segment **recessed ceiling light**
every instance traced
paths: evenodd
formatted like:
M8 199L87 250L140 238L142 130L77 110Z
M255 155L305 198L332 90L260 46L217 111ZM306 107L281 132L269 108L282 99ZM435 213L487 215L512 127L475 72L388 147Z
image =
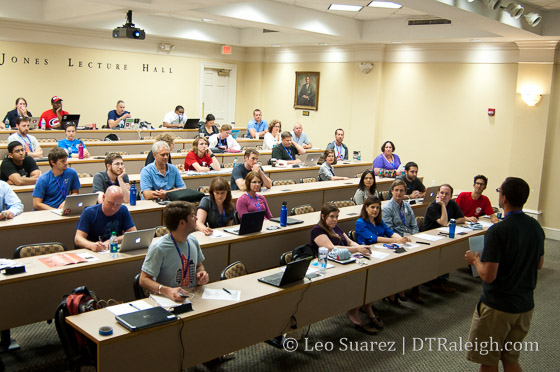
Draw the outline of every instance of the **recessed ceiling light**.
M356 12L360 11L363 7L358 5L354 5L336 4L331 4L328 9L328 10L345 11L351 11Z
M400 41L393 41L390 43L395 44L401 44L404 42Z
M475 39L470 39L471 42L479 42L483 40L479 39L473 38Z
M270 46L275 47L280 47L280 45L278 44L273 44Z
M398 9L402 8L402 5L394 2L388 1L376 1L374 0L368 4L369 7L388 8L394 9Z
M214 20L205 18L203 18L202 21L205 22L214 22Z
M326 43L318 43L318 45L322 46L326 46L330 44Z

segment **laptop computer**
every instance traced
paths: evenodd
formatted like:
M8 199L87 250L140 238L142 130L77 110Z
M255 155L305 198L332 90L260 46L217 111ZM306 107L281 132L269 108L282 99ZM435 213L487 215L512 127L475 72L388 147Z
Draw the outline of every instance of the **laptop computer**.
M79 114L69 114L67 115L63 115L62 118L60 125L60 129L65 129L67 125L72 125L76 127L78 127L80 116Z
M440 185L437 186L431 186L426 189L426 192L424 197L422 201L422 203L427 204L429 204L435 200L436 200Z
M136 331L159 325L171 322L177 320L177 316L158 306L152 308L141 310L134 312L115 316L118 323L120 324L130 331Z
M149 247L153 239L155 234L156 228L149 229L127 232L125 232L122 242L119 248L119 252L127 252L140 249L144 249Z
M297 281L303 280L305 276L308 269L310 263L313 257L307 257L299 260L293 261L288 264L283 272L281 272L257 279L259 280L257 281L277 287L282 287Z
M249 212L243 214L241 218L241 222L238 228L227 228L223 230L229 233L239 235L244 235L261 231L265 215L265 211L261 211Z
M98 193L89 193L87 194L70 195L66 197L64 205L64 210L58 209L54 209L50 211L58 215L71 216L80 215L86 207L88 207L97 204L98 197ZM64 211L67 213L62 213Z
M198 118L194 119L187 119L187 120L184 125L184 129L198 129L199 127L199 123L200 119Z
M30 120L30 125L29 129L31 130L33 129L37 129L39 126L40 117L31 117Z
M302 165L309 166L316 166L320 156L318 155L320 154L311 153L307 153L309 154L304 154L307 156L301 158L302 162Z
M287 225L292 225L299 224L305 222L302 220L300 220L288 217L287 220ZM280 223L280 217L276 217L269 220L275 222Z
M124 128L127 129L131 129L129 128L135 129L139 128L140 120L139 118L127 118L126 120L125 118Z

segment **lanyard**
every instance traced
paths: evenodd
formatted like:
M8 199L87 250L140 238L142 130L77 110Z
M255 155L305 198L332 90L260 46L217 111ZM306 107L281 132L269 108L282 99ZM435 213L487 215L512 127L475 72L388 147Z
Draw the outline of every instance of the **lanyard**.
M183 256L175 240L170 231L169 235L178 253L181 263L181 286L183 286L185 281L185 278L187 278L190 267L190 247L188 243L188 239L186 240L188 252L188 256L186 265L183 259ZM186 286L188 287L188 282ZM185 267L186 266L186 270Z
M227 136L225 139L221 139L221 138L218 139L219 143L221 146L225 146L227 149Z
M33 149L32 144L30 139L29 142L24 138L24 136L23 138L19 132L17 132L18 136L23 140L26 146L27 147L28 147L29 152L33 152Z
M335 147L337 152L337 157L339 160L343 160L343 152L342 154L343 148L341 144L341 146L337 146L335 143Z
M219 227L221 227L225 225L226 216L225 207L224 205L223 208L223 209L219 219Z
M66 195L66 180L64 177L64 173L60 176L62 181L62 186L60 183L58 177L55 177L56 182L60 192L61 192L63 199L65 199Z
M178 114L177 114L179 122L178 123L178 124L182 124L183 118L183 116Z
M258 210L261 210L261 207L259 202L257 194L255 197L255 201L254 202L250 194L247 191L247 194L255 206L256 208L257 206Z
M290 158L290 160L293 160L293 157L287 148L282 144L282 146L285 150Z
M404 225L406 225L406 223L405 216L403 212L404 205L403 203L405 202L401 202L401 206L399 208L399 214L400 218Z
M335 176L334 171L331 165L327 165L327 167L329 171L332 175L333 176Z

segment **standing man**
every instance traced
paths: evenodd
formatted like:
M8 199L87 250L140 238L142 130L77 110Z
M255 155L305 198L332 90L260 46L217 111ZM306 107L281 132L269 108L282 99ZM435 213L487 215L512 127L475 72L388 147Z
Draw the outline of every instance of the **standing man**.
M488 180L485 176L481 175L474 176L473 192L464 192L460 193L456 201L465 216L475 218L475 222L480 217L484 215L488 215L493 223L499 222L499 220L495 214L489 199L485 195L481 195L486 188Z
M85 158L89 157L90 155L84 143L81 139L75 139L76 133L76 128L74 124L68 124L65 129L66 138L58 141L58 147L65 149L69 153L75 154L77 158L79 151L79 144L81 143L83 147L83 153Z
M64 203L67 195L74 195L79 193L80 183L77 173L74 169L68 168L67 164L68 154L63 148L55 147L48 153L48 159L51 170L40 176L37 181L33 193L33 206L34 210L64 209Z
M168 204L165 208L163 213L164 223L170 232L150 246L141 270L140 285L151 292L163 295L177 302L183 302L186 291L184 288L190 288L208 283L209 277L203 265L205 258L196 237L192 233L196 231L196 209L194 204L183 201L176 201Z
M421 180L417 178L418 170L418 165L414 162L408 162L405 166L405 173L395 178L400 179L404 181L406 186L406 194L409 200L411 199L422 198L424 197L426 189Z
M23 205L20 199L7 183L3 181L0 181L0 220L6 220L11 219L18 215L22 213L23 209Z
M51 101L52 109L43 112L40 118L40 125L47 129L59 129L61 120L63 115L66 115L70 114L62 109L62 99L57 96L52 96Z
M170 155L170 147L165 141L156 141L152 147L152 151L155 158L154 162L147 165L141 171L140 187L143 199L166 199L168 191L172 191L186 188L184 181L182 179L179 171L175 165L167 162Z
M13 141L8 143L8 157L3 160L0 169L0 177L2 181L6 181L8 184L20 186L23 185L34 185L41 174L41 173L35 161L32 157L27 155L21 143L16 141Z
M110 186L106 191L102 198L102 203L86 208L82 213L78 222L74 242L76 248L85 248L97 252L104 251L109 249L110 239L112 232L116 232L119 244L121 243L125 232L137 231L127 207L123 205L124 195L120 187L114 186Z
M248 122L248 124L246 136L254 139L263 138L268 131L268 122L262 119L262 113L260 109L255 109L253 112L253 119Z
M520 352L515 350L513 346L522 342L529 330L534 306L533 292L537 282L537 271L542 268L544 259L544 244L545 234L537 221L523 213L522 209L530 193L529 185L522 179L509 176L497 190L499 198L499 206L503 208L505 217L503 221L490 227L485 235L483 255L469 251L464 255L467 263L475 266L483 282L483 291L472 318L469 341L479 345L484 341L487 345L498 344L489 350L476 349L467 352L467 359L480 365L480 371L498 371L500 360L505 371L522 371L518 360Z
M183 106L179 105L174 109L176 110L167 113L164 117L163 122L163 126L167 128L183 128L188 118L184 114L185 110L184 110Z
M287 131L281 132L281 143L277 144L272 150L272 158L286 160L288 165L293 164L300 164L302 159L297 159L297 155L301 155L305 153L305 150L299 145L293 142L291 133Z
M93 192L99 194L98 203L102 203L104 194L109 187L114 185L121 189L123 196L123 203L129 203L130 197L130 187L129 178L126 172L122 156L116 153L109 153L105 159L106 171L97 172L93 179Z
M305 79L305 84L303 84L298 95L298 105L309 106L315 106L315 98L316 96L315 89L310 83L310 76L306 76Z
M476 220L473 218L464 216L461 210L455 201L451 199L453 192L453 188L448 184L442 184L439 189L438 194L435 201L434 201L427 207L422 228L422 231L425 231L441 227L444 227L448 225L450 219L455 219L457 224L461 224L467 221L471 222Z
M30 156L35 159L43 156L43 151L35 137L29 134L28 135L30 124L30 118L26 117L18 117L16 121L17 132L13 133L8 137L7 142L17 141L21 143L25 150L28 156Z
M335 155L338 161L344 160L348 160L348 154L349 150L345 144L343 144L344 136L344 130L340 128L335 130L335 141L327 145L326 149L331 149L335 150Z
M263 181L263 185L269 189L272 187L272 183L271 179L266 176L258 162L259 152L254 149L250 148L245 151L244 158L244 163L240 164L233 168L231 178L231 190L237 190L246 191L245 179L249 172L253 171L259 174Z
M309 139L305 132L303 132L302 126L299 122L294 125L293 131L291 133L293 138L293 142L296 143L301 146L305 149L309 149L312 148L312 144Z
M108 114L107 124L108 128L112 129L117 127L124 128L125 119L133 117L129 112L125 110L125 105L124 101L120 100L117 103L115 110L111 110Z

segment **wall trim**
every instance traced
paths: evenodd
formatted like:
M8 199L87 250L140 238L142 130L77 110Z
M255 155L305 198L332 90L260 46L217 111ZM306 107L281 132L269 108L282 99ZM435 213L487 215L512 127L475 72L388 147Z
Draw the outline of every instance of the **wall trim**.
M560 229L551 228L547 227L543 227L543 229L545 233L546 238L549 239L560 241Z

